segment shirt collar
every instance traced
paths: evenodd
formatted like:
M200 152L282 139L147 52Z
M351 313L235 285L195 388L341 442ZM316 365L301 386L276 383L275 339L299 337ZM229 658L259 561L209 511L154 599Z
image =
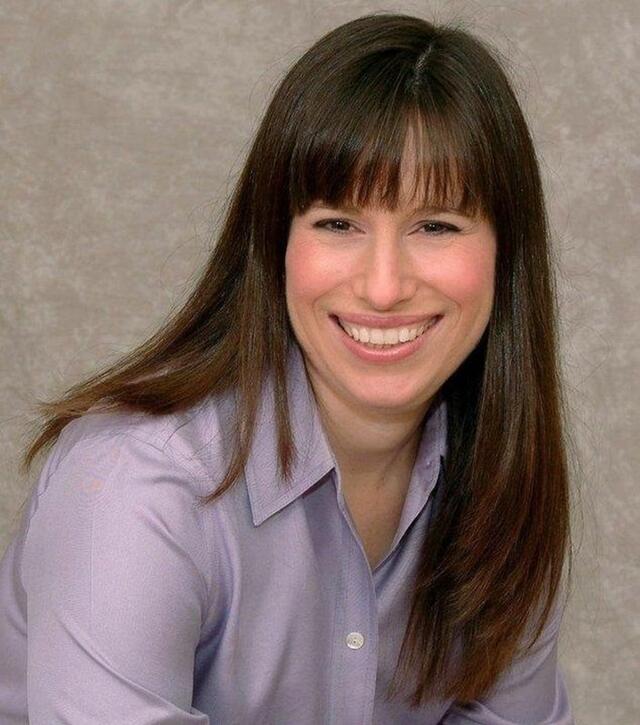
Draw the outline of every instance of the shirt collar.
M323 429L312 388L308 379L303 356L298 344L294 342L290 345L287 362L287 385L291 426L297 456L293 458L290 485L286 485L278 468L277 451L277 429L272 371L266 376L256 420L256 428L245 471L246 481L254 525L259 525L273 514L282 509L309 489L328 473L337 468L337 464ZM439 393L427 414L412 476L411 488L418 486L425 489L411 493L425 501L436 483L437 475L446 446L446 401Z

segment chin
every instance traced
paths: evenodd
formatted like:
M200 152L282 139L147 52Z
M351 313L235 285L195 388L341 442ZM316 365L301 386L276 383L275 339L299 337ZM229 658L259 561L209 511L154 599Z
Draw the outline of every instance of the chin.
M381 375L379 386L369 375L366 380L362 379L353 381L345 380L343 384L352 391L353 395L362 401L376 407L392 409L411 407L415 404L416 399L424 397L419 393L419 380L412 381L407 378L414 376L406 376L402 386L396 384L390 385L387 378Z

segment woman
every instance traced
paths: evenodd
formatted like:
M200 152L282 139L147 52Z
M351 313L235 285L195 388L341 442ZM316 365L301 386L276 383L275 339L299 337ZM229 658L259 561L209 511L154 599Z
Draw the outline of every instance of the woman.
M2 723L79 723L526 723L572 723L571 708L557 658L563 564L569 548L569 493L556 343L556 308L539 171L524 117L495 52L465 31L404 15L379 14L356 19L325 35L293 66L276 91L254 141L209 264L187 303L156 335L114 367L68 391L63 398L40 406L47 420L25 454L25 471L43 447L53 444L18 532L2 560L0 638L0 711Z

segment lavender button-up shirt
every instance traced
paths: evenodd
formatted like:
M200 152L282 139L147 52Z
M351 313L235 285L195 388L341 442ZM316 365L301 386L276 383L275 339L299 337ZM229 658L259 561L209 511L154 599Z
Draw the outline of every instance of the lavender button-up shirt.
M442 484L441 461L446 445L446 402L440 397L428 413L398 530L389 551L372 572L343 496L339 470L322 428L299 346L292 345L287 379L294 435L299 452L289 490L278 476L271 378L267 378L251 454L242 480L212 506L197 508L194 495L210 492L221 479L231 446L225 436L234 402L232 395L207 398L187 413L155 417L137 413L89 413L67 425L47 458L16 533L0 562L0 725L203 724L343 725L438 724L573 723L567 692L557 660L558 615L553 618L532 652L509 669L490 698L461 709L446 701L433 701L418 711L382 699L394 669L408 614L408 589L416 567L420 543L437 507Z

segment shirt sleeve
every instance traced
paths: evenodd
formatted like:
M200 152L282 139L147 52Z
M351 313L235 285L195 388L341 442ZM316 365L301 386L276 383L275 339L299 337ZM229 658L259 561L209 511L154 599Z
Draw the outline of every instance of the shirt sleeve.
M126 433L104 433L73 444L48 480L31 519L25 541L21 571L27 599L27 687L30 725L91 725L126 722L141 725L207 725L208 717L192 707L195 652L208 607L207 548L200 515L194 505L196 491L188 473L159 449Z
M561 611L556 600L555 607L542 633L531 649L507 669L492 692L486 699L474 701L465 706L453 705L441 721L441 725L574 725L574 719L563 674L557 660L558 635L561 622Z

